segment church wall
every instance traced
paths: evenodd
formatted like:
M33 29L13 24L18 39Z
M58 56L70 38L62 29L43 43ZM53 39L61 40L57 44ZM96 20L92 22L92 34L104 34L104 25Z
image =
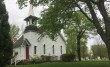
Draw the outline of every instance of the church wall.
M22 47L18 47L13 49L14 50L13 53L14 56L15 52L18 52L18 54L16 58L18 60L25 59L25 54L26 56L25 51L24 47L25 48L26 47L21 46Z
M64 43L60 37L58 35L58 39L56 41L52 41L49 37L48 39L48 36L46 36L40 41L42 46L45 44L46 46L46 54L45 55L58 56L59 59L61 55L60 45L61 47L62 45L62 54L66 53L66 47ZM52 47L54 44L54 55L53 52ZM43 48L41 51L42 55L43 53Z
M27 38L31 44L29 48L29 53L30 57L34 57L32 56L37 55L39 56L40 54L40 49L39 51L40 46L38 45L40 45L38 41L37 40L39 36L39 35L33 32L27 32L29 33L25 33L24 38ZM34 46L37 46L37 49L36 54L34 54Z
M57 56L58 56L58 60L60 58L61 52L61 45L62 47L62 54L66 53L66 46L64 42L59 35L58 38L56 41L52 41L48 36L43 37L39 42L38 39L39 35L37 33L31 32L27 32L29 33L25 33L24 38L27 38L31 44L30 48L29 49L30 51L29 52L31 57L33 57L35 55L39 56L44 55ZM37 46L37 49L36 54L34 54L34 46ZM45 43L45 49L46 47L45 54L44 53L44 47L43 46ZM54 44L54 53L53 55L53 51L52 47Z

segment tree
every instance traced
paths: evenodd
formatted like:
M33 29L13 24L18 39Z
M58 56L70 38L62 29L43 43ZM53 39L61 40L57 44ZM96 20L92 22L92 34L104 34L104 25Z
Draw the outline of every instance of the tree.
M108 58L107 50L106 46L103 42L101 38L97 35L97 37L95 39L96 44L93 45L91 49L93 54L93 57L96 58L99 56L101 59L104 58Z
M84 44L81 44L81 57L86 60L86 57L89 57L89 54L87 45L86 45L84 41ZM87 40L86 39L86 41L87 41Z
M10 36L12 41L16 36L17 34L18 36L19 31L19 27L15 25L10 25Z
M79 32L76 32L70 29L67 29L66 34L65 32L67 39L66 43L67 42L66 48L67 46L66 50L67 48L67 52L68 54L71 53L76 54L74 55L79 56L75 53L77 53L77 33ZM86 44L87 42L87 37L84 37L85 34L84 34L80 41L81 45L80 43L80 54L79 58L81 61L81 57L84 58L86 58L88 55L88 49Z
M38 0L40 1L34 0L30 0L30 3L34 5L37 5L38 7L38 4L43 5L49 5L49 9L50 7L57 8L57 11L59 11L58 14L62 16L61 14L68 14L68 13L70 14L74 12L75 11L80 10L87 18L87 19L91 21L91 23L93 23L97 30L98 34L99 34L106 45L108 53L109 59L110 61L110 40L109 42L110 38L110 23L109 14L109 10L107 10L109 4L107 5L106 6L106 2L110 2L107 0L62 0L64 1L60 0ZM25 0L22 2L20 1L22 0L18 0L20 5L23 5ZM101 22L99 18L100 18L98 15L99 12L101 17L101 18L103 22ZM71 16L63 16L63 18L68 17L68 18ZM102 26L103 24L103 28Z
M75 33L72 29L68 28L70 29L67 29L63 32L65 32L66 39L67 38L66 42L67 42L66 46L66 50L68 54L71 53L75 54L76 56L77 45L76 41L77 43L76 39L76 35L75 37L76 33L76 31Z
M92 29L94 29L93 25L89 22L87 18L79 11L75 12L74 11L73 18L71 19L74 19L70 21L69 20L70 24L68 24L66 28L67 28L65 31L65 33L67 37L67 47L70 46L68 47L75 48L73 50L71 48L71 50L74 52L75 51L73 51L74 50L76 49L75 47L77 46L77 50L79 60L81 61L81 53L83 54L82 56L84 57L85 54L84 53L86 53L85 50L86 52L87 48L85 44L87 43L87 32L91 30ZM81 47L82 49L82 50L81 52ZM86 50L83 49L84 47L85 49ZM83 51L83 53L82 53L82 51ZM72 46L74 47L71 47Z
M100 44L96 45L93 45L91 48L91 49L93 53L93 57L96 58L99 56L102 60L102 58L107 58L108 54L107 56L107 49L105 45L106 44Z
M12 46L12 42L9 34L10 28L8 21L8 13L7 13L5 5L3 1L5 0L0 0L0 67L5 67L6 64L9 63L12 56L12 50L13 50Z

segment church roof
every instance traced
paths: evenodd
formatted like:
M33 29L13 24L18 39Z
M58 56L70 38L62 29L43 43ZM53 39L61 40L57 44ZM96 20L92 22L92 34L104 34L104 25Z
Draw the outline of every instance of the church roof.
M66 41L64 37L61 33L58 33L64 42L65 44L66 42Z
M39 18L35 16L29 15L31 16L29 16L23 20L28 21L29 21L31 18L33 22L34 21L39 19Z
M13 48L16 48L22 46L20 45L30 46L32 44L27 40L29 39L24 39L24 36L23 35L14 43Z
M26 46L30 46L31 44L27 38L26 37L24 44Z
M34 25L30 25L26 27L24 31L24 33L26 33L30 31L35 32L39 31L38 27Z
M23 37L24 39L23 35L13 44L13 48L20 47L23 43Z
M29 12L27 13L29 13L27 18L23 19L26 21L30 21L31 18L33 22L34 21L40 19L34 15L33 7L30 3Z
M26 46L31 45L31 44L28 39L24 39L24 36L23 35L14 43L13 48L21 47L19 46L24 45ZM65 44L66 42L64 38L61 33L58 33L61 38L62 39Z
M32 4L30 4L28 15L28 16L32 15L32 16L36 15L34 13L33 7L34 8Z

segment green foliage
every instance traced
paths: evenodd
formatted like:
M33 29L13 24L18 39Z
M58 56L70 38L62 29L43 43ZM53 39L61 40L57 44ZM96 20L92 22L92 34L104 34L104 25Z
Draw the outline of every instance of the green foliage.
M22 9L22 8L27 6L27 1L29 0L17 0L19 5L19 8Z
M10 60L12 57L12 48L13 50L12 46L12 42L9 34L10 28L8 21L8 13L7 13L5 5L3 1L5 0L0 0L0 67L5 67L6 64L10 62Z
M50 62L51 60L51 56L43 55L41 57L44 62Z
M13 38L17 36L19 32L19 30L20 30L18 26L14 25L10 25L10 36L13 41Z
M60 0L38 0L40 1L32 0L33 1L29 0L30 1L32 2L30 3L34 3L38 4L37 7L40 3L42 5L46 5L46 3L49 7L47 10L43 11L41 21L40 19L39 23L41 26L43 31L44 29L44 34L50 35L49 36L54 38L55 37L56 37L58 32L60 32L60 30L66 28L66 26L71 24L71 20L72 22L75 18L73 20L73 17L74 17L79 17L79 18L79 19L78 18L77 18L77 22L78 20L79 22L80 16L83 17L81 15L79 16L78 14L76 15L74 14L73 16L74 11L74 9L71 9L75 7L74 1L72 0L62 0L64 1ZM23 4L25 2L29 2L27 1L23 1L23 2L18 0L19 2Z
M98 45L93 45L91 49L93 53L93 57L95 58L100 57L102 59L103 58L107 58L108 57L106 45L104 44L100 44Z
M31 60L32 64L38 64L43 62L42 58L37 56L33 57Z
M75 59L75 55L71 53L72 54L65 54L61 55L61 60L65 62L73 62Z
M46 55L42 55L41 57L44 62L53 62L58 61L58 56L53 55L55 56Z
M21 61L16 64L19 65L26 65L30 64L30 61L28 60L21 60Z
M84 58L89 57L89 54L87 45L83 44L81 46L81 57Z
M94 26L89 22L91 21L87 21L89 20L79 11L73 13L73 17L69 23L71 24L68 24L65 30L64 29L67 39L67 53L74 53L76 56L77 48L77 44L78 40L77 42L78 38L77 40L78 37L82 39L80 41L81 47L80 45L81 51L80 49L81 53L81 57L85 58L88 54L87 50L88 52L88 49L86 45L88 36L88 32L92 30L93 28L94 30Z

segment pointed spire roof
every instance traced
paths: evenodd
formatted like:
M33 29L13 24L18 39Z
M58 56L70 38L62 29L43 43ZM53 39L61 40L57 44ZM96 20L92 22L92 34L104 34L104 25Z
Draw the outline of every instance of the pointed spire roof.
M33 7L31 3L29 9L28 17L27 17L23 20L28 21L30 20L28 19L32 19L32 21L40 19L34 15Z
M32 4L30 4L29 11L28 17L29 16L31 15L34 16L34 13Z

